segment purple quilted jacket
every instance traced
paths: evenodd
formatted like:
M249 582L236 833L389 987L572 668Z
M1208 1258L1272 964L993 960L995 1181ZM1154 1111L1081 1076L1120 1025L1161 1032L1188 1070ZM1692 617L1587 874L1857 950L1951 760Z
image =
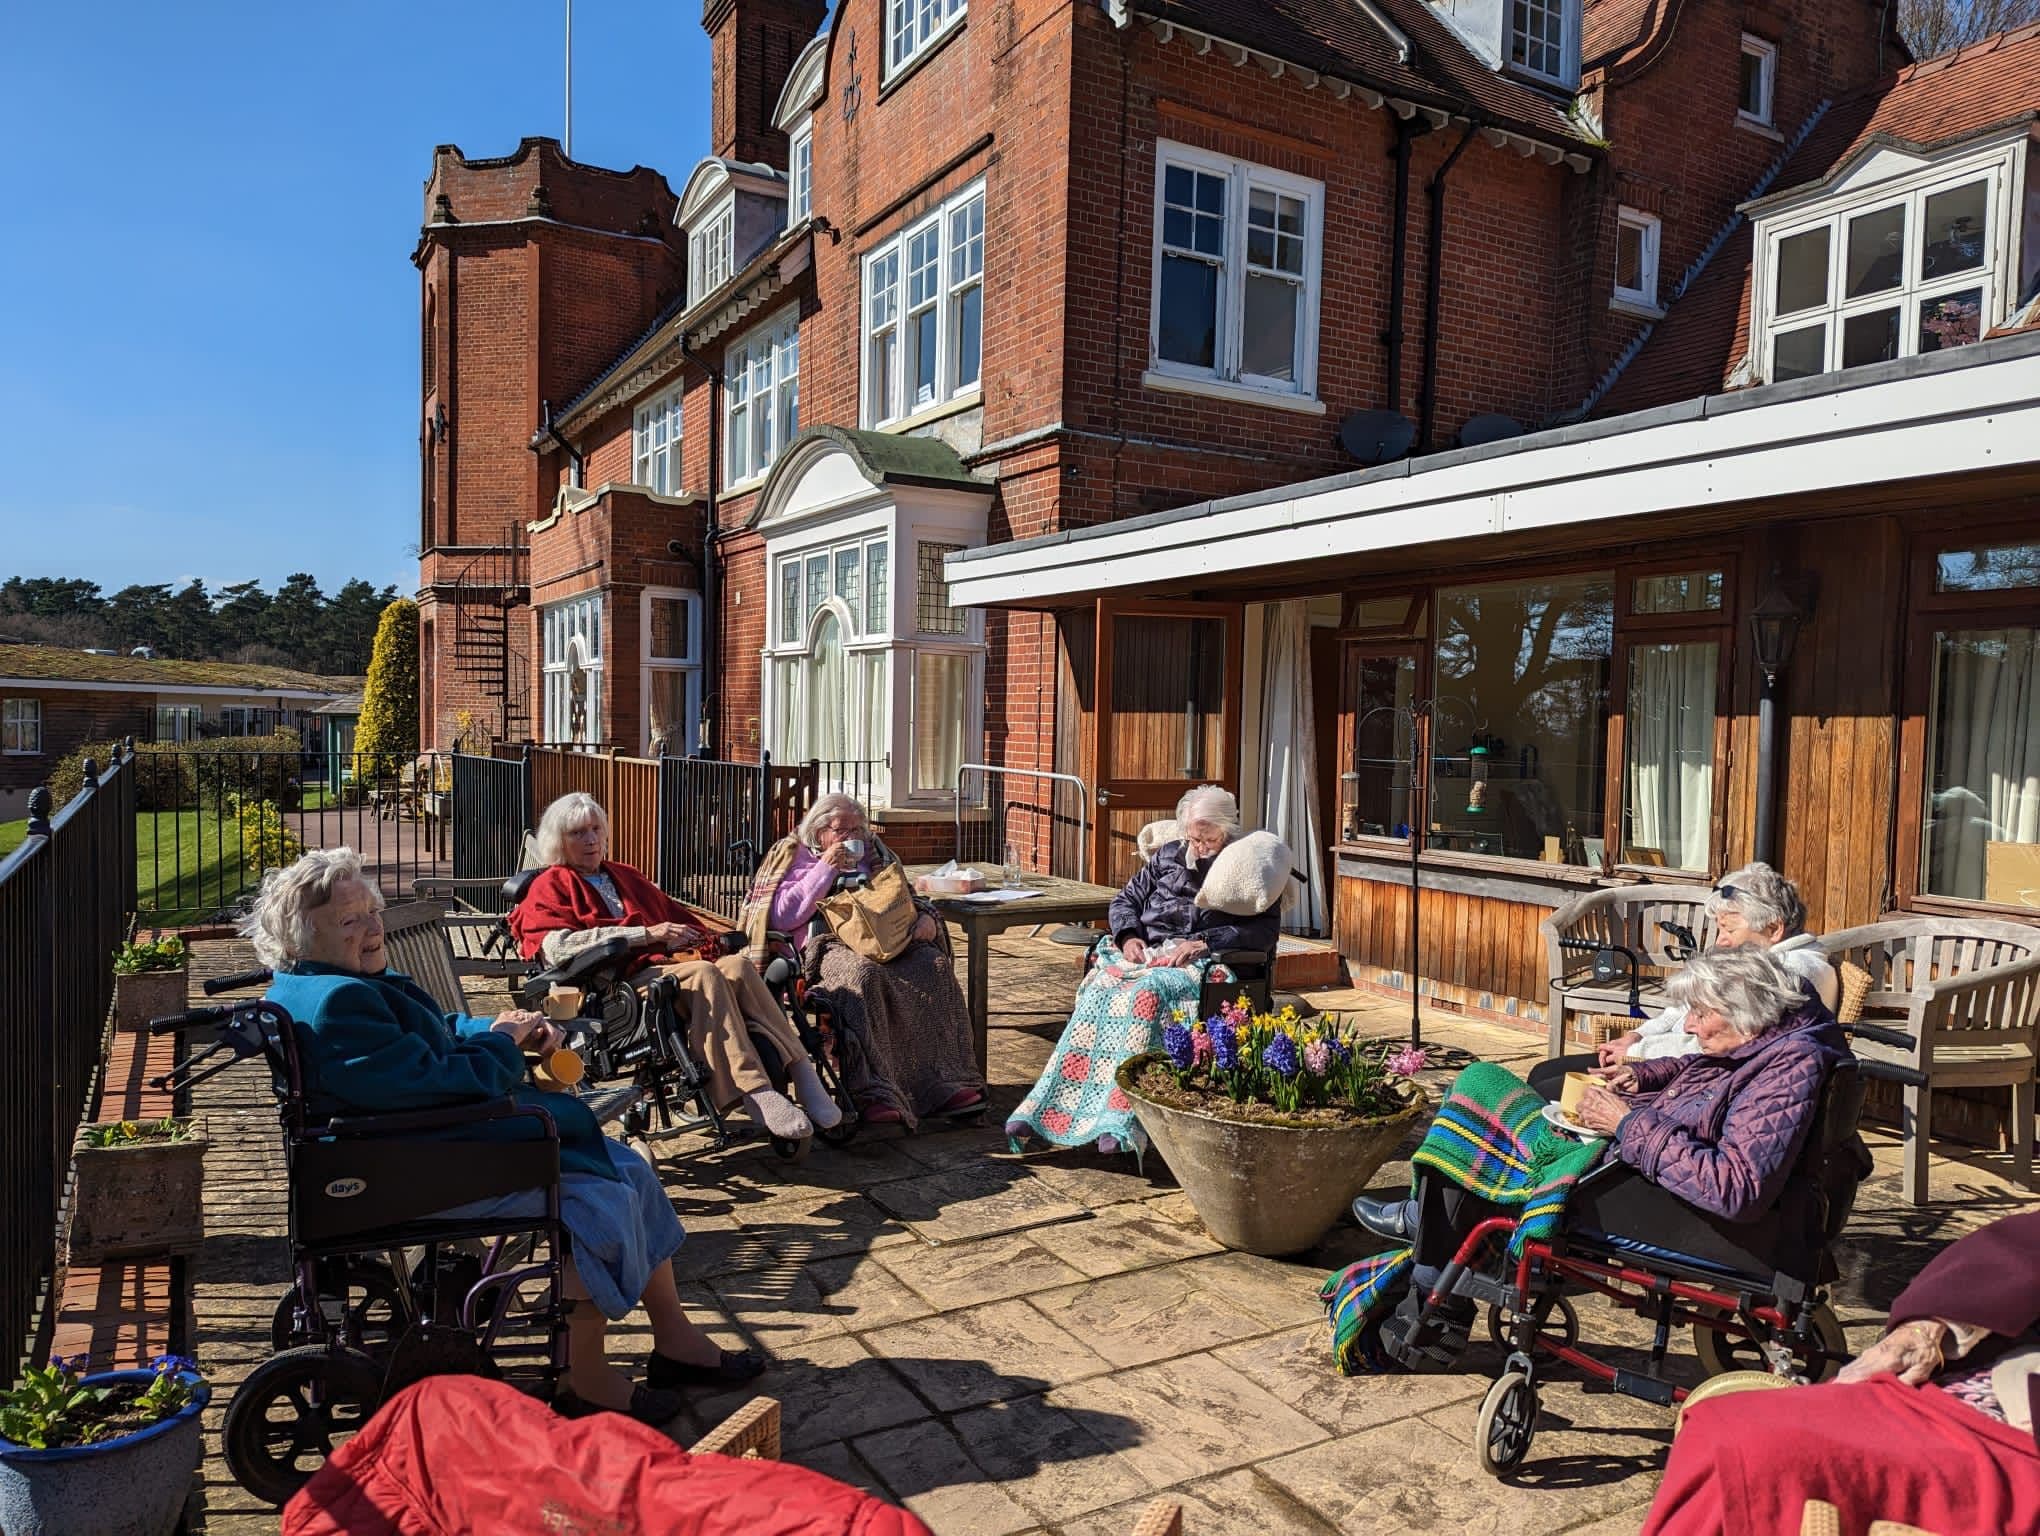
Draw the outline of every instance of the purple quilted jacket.
M1812 1000L1774 1029L1720 1056L1701 1054L1636 1062L1635 1108L1622 1120L1616 1141L1621 1157L1651 1180L1691 1204L1732 1221L1753 1221L1776 1202L1813 1120L1828 1073L1851 1055L1845 1039L1826 1007Z

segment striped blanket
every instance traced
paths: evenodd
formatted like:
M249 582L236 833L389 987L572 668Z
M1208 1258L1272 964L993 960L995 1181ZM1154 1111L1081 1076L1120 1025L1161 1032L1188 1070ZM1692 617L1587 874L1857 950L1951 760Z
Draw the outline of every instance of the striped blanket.
M1580 1142L1555 1129L1541 1116L1546 1100L1505 1068L1489 1063L1474 1063L1457 1076L1412 1160L1413 1176L1424 1169L1496 1204L1518 1208L1518 1225L1508 1245L1513 1256L1529 1241L1549 1236L1558 1228L1572 1186L1599 1160L1605 1141ZM1411 1250L1401 1247L1357 1262L1329 1276L1319 1291L1332 1327L1335 1357L1345 1375L1382 1368L1378 1352L1365 1338L1369 1324L1400 1295L1412 1263Z

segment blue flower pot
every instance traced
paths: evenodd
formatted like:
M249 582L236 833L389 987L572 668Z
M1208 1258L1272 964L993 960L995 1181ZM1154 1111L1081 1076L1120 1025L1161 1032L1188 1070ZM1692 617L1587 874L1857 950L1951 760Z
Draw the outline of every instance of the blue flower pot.
M210 1388L188 1373L183 1379L194 1385L193 1398L178 1412L135 1433L87 1445L37 1451L0 1438L0 1531L9 1536L172 1536L182 1515L203 1450L201 1416L210 1399ZM107 1385L128 1382L146 1384L155 1378L149 1370L98 1373L84 1378L88 1384Z

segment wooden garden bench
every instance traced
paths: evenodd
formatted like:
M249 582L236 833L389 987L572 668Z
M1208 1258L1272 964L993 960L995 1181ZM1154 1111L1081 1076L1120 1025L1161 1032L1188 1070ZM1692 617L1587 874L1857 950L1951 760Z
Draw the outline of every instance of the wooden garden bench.
M2008 1132L2015 1181L2031 1190L2035 1125L2036 1047L2040 1047L2040 929L2010 922L1907 917L1836 932L1821 939L1821 949L1838 968L1858 967L1870 977L1852 1045L1871 1076L1888 1076L1903 1084L1903 1196L1912 1205L1927 1199L1933 1092L1938 1087L2007 1085L2012 1093Z
M1547 1011L1547 1056L1554 1057L1567 1053L1567 1015L1630 1015L1630 980L1624 966L1613 975L1596 971L1595 951L1604 947L1626 948L1637 957L1637 1004L1650 1016L1664 1008L1663 979L1678 963L1670 951L1681 944L1659 925L1666 924L1690 931L1701 950L1711 945L1713 926L1706 904L1713 891L1707 886L1638 884L1593 890L1563 905L1539 925L1546 939L1550 999Z

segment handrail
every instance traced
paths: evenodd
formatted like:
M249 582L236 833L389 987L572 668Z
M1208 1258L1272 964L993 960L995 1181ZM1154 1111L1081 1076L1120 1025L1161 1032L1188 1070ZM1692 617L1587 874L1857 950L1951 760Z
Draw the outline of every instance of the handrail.
M1078 824L1079 878L1088 883L1089 865L1088 819L1089 792L1084 780L1075 774L975 763L959 764L954 792L953 815L956 838L955 846L960 850L963 845L963 781L966 774L972 772L1029 777L1033 779L1074 784L1077 790ZM1051 823L1054 815L1052 791L1049 802Z

